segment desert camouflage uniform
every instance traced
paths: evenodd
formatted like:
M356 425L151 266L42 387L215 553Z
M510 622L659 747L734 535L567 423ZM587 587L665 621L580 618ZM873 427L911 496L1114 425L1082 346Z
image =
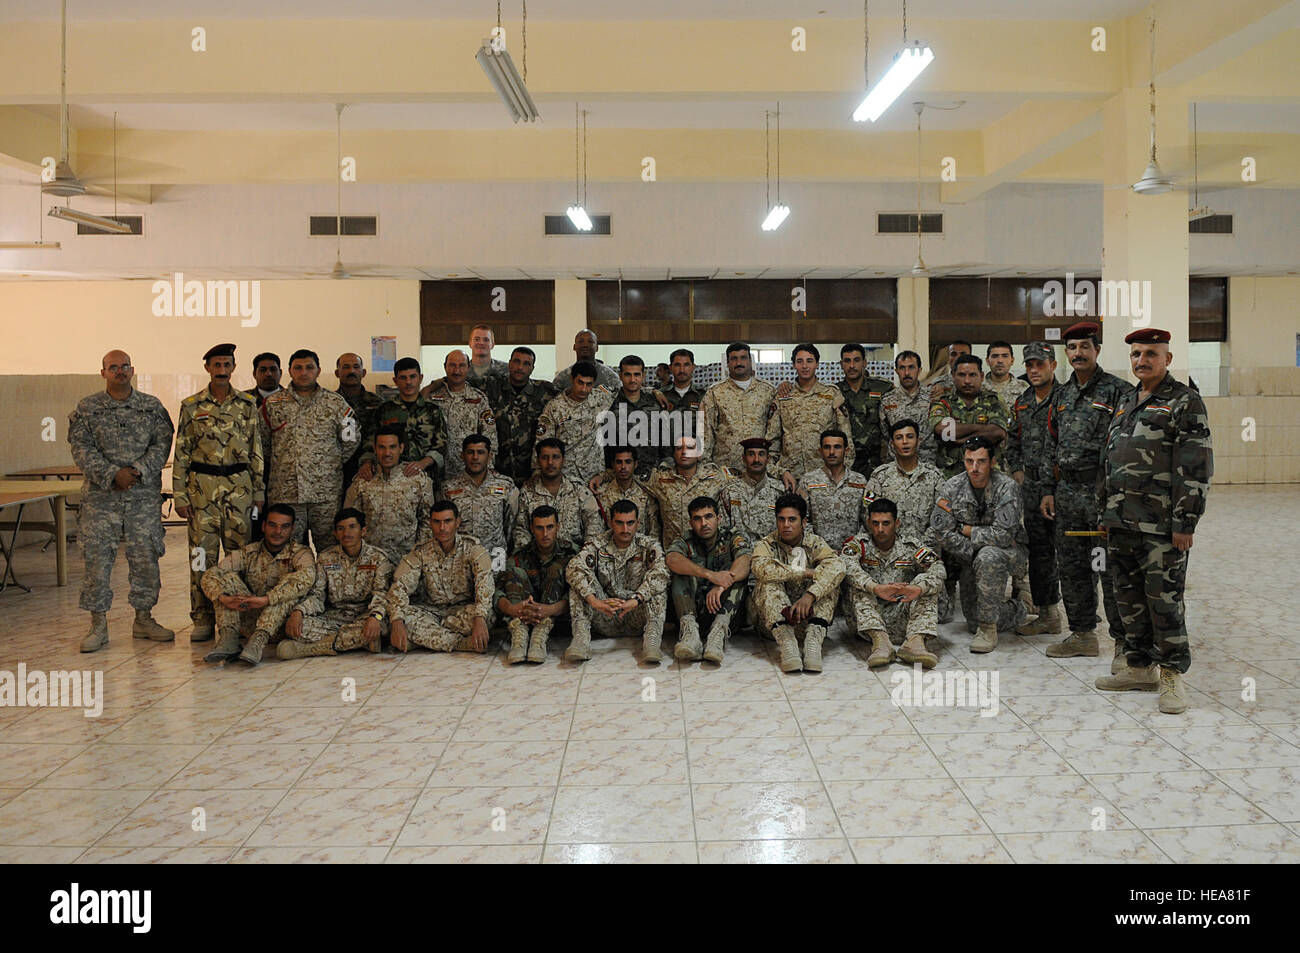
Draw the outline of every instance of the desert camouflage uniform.
M417 545L431 537L430 515L434 499L432 484L421 472L407 477L403 471L403 464L398 463L386 476L378 466L372 480L354 479L345 498L344 506L358 509L366 515L366 542L382 550L394 565Z
M766 475L757 482L751 482L743 472L728 478L720 492L719 502L725 512L720 514L733 529L742 533L750 540L760 540L776 530L775 505L776 499L786 491L781 481Z
M1173 546L1172 533L1193 534L1205 508L1213 467L1213 453L1207 413L1200 395L1168 374L1144 400L1140 386L1130 388L1110 425L1104 462L1105 476L1098 498L1102 506L1102 526L1108 530L1108 563L1125 629L1125 647L1130 667L1144 667L1154 663L1185 673L1191 665L1184 615L1184 595L1187 555Z
M246 635L255 630L274 636L279 633L292 610L310 591L316 579L315 561L308 547L291 540L277 553L268 552L263 541L253 543L225 556L219 565L205 571L201 580L203 591L213 603L218 639L225 631L236 630ZM260 610L239 611L225 608L218 600L221 595L244 595L265 596L270 600L268 606Z
M775 396L775 386L755 377L747 388L743 388L728 378L709 388L700 406L704 417L704 431L702 435L702 459L710 461L716 465L737 468L743 467L743 449L740 445L741 440L764 436L768 425L767 415Z
M838 388L815 380L811 389L805 393L795 384L786 398L775 397L769 408L765 435L771 443L769 454L769 469L777 473L788 472L796 476L820 466L820 434L826 429L839 429L848 434L851 428L844 399ZM844 462L845 468L852 468L856 455L851 440L845 452Z
M866 506L870 501L867 495L867 479L862 474L844 467L839 482L832 479L824 464L800 476L797 492L809 502L808 530L823 538L833 548L840 546L848 539L864 529L866 517Z
M495 453L497 433L496 424L487 395L481 390L468 384L459 392L453 392L445 381L430 390L426 396L429 401L440 408L447 425L447 457L444 479L449 480L463 473L462 445L464 438L472 434L486 435L491 443L488 461L489 468L495 468Z
M85 560L85 572L78 605L90 612L106 612L112 605L111 573L120 542L124 541L129 569L130 591L128 601L134 609L149 610L157 603L160 586L158 561L164 552L164 530L161 517L161 471L172 446L172 420L159 400L134 388L125 400L117 401L105 391L83 398L69 416L68 439L73 459L84 475L78 527ZM141 478L125 491L115 489L114 478L119 469L135 466Z
M542 557L534 542L510 555L505 571L500 575L493 605L502 598L513 604L524 602L530 597L538 604L550 605L563 600L567 605L569 588L566 576L566 568L576 552L566 541L558 540L550 556ZM521 619L510 617L506 625L511 634L522 636L527 644L534 637L545 639L552 633L558 617L545 618L531 627Z
M447 554L435 538L422 543L402 559L394 573L393 582L388 594L389 626L400 620L406 624L410 643L435 651L472 651L470 637L475 619L482 619L489 627L493 620L494 581L489 553L468 535L457 533L452 551ZM423 599L416 600L423 591Z
M387 632L387 595L394 571L392 563L381 549L364 541L357 557L349 557L340 544L319 553L316 562L316 577L308 596L294 608L303 613L301 642L310 643L331 640L336 651L347 651L367 645L361 634L367 618L373 613L378 615L381 639Z
M655 470L647 482L647 490L657 503L661 525L661 542L666 547L690 531L690 521L687 508L691 500L700 496L706 496L720 502L722 486L736 473L702 460L697 464L694 475L688 480L677 472L675 461L665 463ZM726 519L719 502L719 518Z
M199 584L202 572L218 563L223 548L229 554L252 541L251 506L265 497L263 448L259 428L256 401L243 392L232 388L225 400L217 401L208 387L182 401L179 414L172 474L173 503L176 507L189 506L194 510L186 525L189 545L191 617L197 626L214 624L213 608ZM196 548L204 554L195 569Z
M890 427L899 420L911 420L917 425L919 446L918 454L921 461L934 465L937 450L936 439L932 429L928 426L929 410L932 400L930 388L918 384L916 392L910 396L901 386L894 386L882 399L880 405L880 426L882 434L884 460L892 460L893 454L890 438Z
M857 634L867 639L871 630L885 630L895 644L901 644L908 638L918 635L937 636L938 594L944 591L945 569L939 554L911 536L899 536L889 551L880 551L869 533L861 533L848 540L840 553L845 572L845 593ZM921 588L923 594L910 603L884 601L875 597L875 585L897 583L915 585Z
M691 530L670 545L665 553L676 553L686 557L691 562L709 571L727 571L740 557L753 555L753 546L744 534L719 527L711 548ZM693 576L672 574L670 593L677 618L694 615L702 632L708 632L716 615L707 608L706 597L714 586L708 580ZM739 623L738 613L747 591L746 580L741 580L728 588L722 596L720 613L730 617L732 631Z
M602 446L627 446L635 452L637 462L635 471L639 479L646 479L663 458L670 457L676 440L685 434L679 424L682 418L671 416L663 410L648 390L639 391L637 402L630 401L620 387L608 408L609 417L601 419L602 429L615 438L602 437Z
M1023 506L1020 488L1013 478L999 471L993 471L983 492L975 491L965 473L950 478L943 484L932 516L931 527L945 551L959 568L961 604L970 632L980 624L996 623L999 630L1010 630L1023 623L1027 615L1024 602L1005 596L1008 581L1023 574L1027 568L1027 540L1022 521ZM972 525L971 538L966 538L960 531L961 524Z
M536 434L537 441L555 436L566 446L563 469L564 476L586 483L604 468L604 450L599 442L601 414L608 409L613 394L597 386L582 403L575 401L563 392L547 404L538 419Z
M944 478L936 467L920 461L911 472L904 472L895 460L879 466L867 479L867 493L870 501L883 498L894 502L897 507L900 524L899 537L921 540L937 551L938 545L930 530L931 515Z
M461 521L461 531L474 536L493 558L503 561L510 545L509 540L516 519L519 497L519 492L511 479L489 468L478 486L464 473L447 481L439 492L437 500L451 500L457 507Z
M991 392L981 391L969 404L957 394L933 399L926 424L932 433L936 427L945 417L951 417L959 424L992 424L1001 428L1005 434L1010 428L1010 423L999 398ZM964 474L962 440L947 443L936 434L936 464L946 477ZM995 445L994 458L1000 467L1004 458L1005 438Z
M1009 418L1012 415L1015 403L1025 390L1032 387L1026 380L1011 374L1007 381L1001 384L995 382L987 374L982 385L982 390L996 394L1002 402Z
M936 376L928 380L919 381L922 389L928 391L931 403L937 399L955 396L955 387L952 376L950 365Z
M880 414L883 398L893 387L889 381L864 375L859 391L853 391L847 381L842 380L836 385L843 396L852 431L846 431L855 449L854 466L859 472L869 474L882 460L882 432L880 424Z
M514 480L517 486L522 486L534 470L534 450L538 420L544 408L559 392L548 382L530 378L522 388L517 389L507 380L491 377L484 388L490 402L496 422L496 469Z
M604 531L600 510L593 495L586 485L575 480L563 478L559 489L553 494L546 489L538 474L527 481L520 490L517 517L514 525L513 548L519 550L525 548L532 539L531 526L531 513L539 506L548 505L556 509L558 517L557 541L567 541L575 550L580 549L586 540Z
M775 532L760 540L754 548L751 572L756 581L753 595L760 632L770 637L776 627L788 624L780 611L797 601L807 592L814 596L812 615L794 628L798 636L811 624L830 628L844 575L844 567L837 554L819 536L807 531L793 547L782 542ZM804 551L804 568L792 567L795 550ZM810 581L803 576L805 569L813 569L814 575Z
M294 540L304 543L309 528L317 550L334 545L333 522L343 495L342 467L360 441L360 424L348 403L336 393L317 386L306 398L290 388L268 397L261 410L261 427L271 434L272 450L267 504L283 502L291 504L295 511Z
M626 490L620 488L610 472L606 471L595 495L598 506L606 529L612 530L612 506L618 501L628 499L637 505L640 520L639 531L657 539L661 538L661 527L657 500L650 494L645 483L635 478Z
M1039 402L1032 387L1013 403L1011 424L1006 443L1005 463L1008 474L1023 470L1024 480L1021 486L1025 528L1028 540L1029 580L1034 604L1040 607L1054 606L1061 596L1057 566L1053 522L1042 517L1039 506L1050 478L1051 463L1048 444L1055 437L1056 427L1055 409L1059 396L1059 388L1054 382L1047 398Z
M339 389L334 392L345 399L352 409L358 421L361 439L351 457L345 461L343 469L343 487L350 486L362 462L366 447L372 447L375 427L375 414L385 400L376 393L363 388L354 396L349 396Z
M441 482L446 471L448 456L448 426L440 405L421 396L409 403L399 397L383 401L372 416L373 425L360 458L360 463L370 463L374 469L378 466L374 451L374 436L381 427L393 427L401 429L405 435L401 463L416 462L428 456L433 461L423 473L434 483ZM457 446L455 453L459 455L460 450Z
M597 360L595 362L598 373L595 383L609 391L611 395L619 391L621 387L621 380L616 369ZM572 383L572 365L556 373L552 383L559 393L568 390Z
M570 611L574 646L589 646L592 631L608 637L632 636L641 637L644 645L652 644L657 647L661 637L667 609L667 593L670 577L660 543L641 533L636 534L626 549L618 549L609 533L603 533L586 543L568 565L566 575L570 588ZM586 601L587 597L629 599L639 595L642 601L635 609L616 619L591 608Z

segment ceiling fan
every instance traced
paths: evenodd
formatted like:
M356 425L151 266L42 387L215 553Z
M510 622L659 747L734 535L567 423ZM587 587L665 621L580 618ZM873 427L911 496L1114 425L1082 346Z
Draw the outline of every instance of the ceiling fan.
M41 189L43 193L62 197L80 196L89 193L107 195L114 194L108 190L85 182L77 177L69 162L69 127L66 88L67 62L67 29L66 0L61 0L61 77L60 100L60 155L55 167L53 178L48 181L42 180Z

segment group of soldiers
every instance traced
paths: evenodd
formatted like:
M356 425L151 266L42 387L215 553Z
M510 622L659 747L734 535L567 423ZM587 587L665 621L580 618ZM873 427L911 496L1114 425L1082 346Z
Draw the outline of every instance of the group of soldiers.
M1191 664L1182 612L1186 559L1213 473L1206 409L1196 392L1169 375L1169 333L1147 328L1126 336L1136 387L1099 368L1100 326L1085 321L1062 335L1070 379L1057 383L1055 349L1041 342L1023 346L1024 379L1010 376L1014 350L1003 341L987 346L988 375L967 341L949 345L947 368L923 381L920 356L904 350L893 361L898 383L869 376L861 344L841 348L842 382L821 382L817 346L800 343L792 353L796 380L776 386L755 376L751 349L741 341L725 348L726 379L702 392L693 385L694 354L678 348L651 390L643 360L630 354L615 369L596 360L597 336L585 329L574 340L575 362L548 381L534 379L535 352L516 346L507 363L492 359L492 329L475 327L468 352L450 352L441 378L426 384L416 359L396 361L391 397L366 390L363 359L348 353L336 359L337 391L321 386L319 356L305 348L290 355L287 389L275 353L254 357L254 389L234 389L235 345L217 345L202 356L211 383L181 403L171 488L190 543L192 642L216 641L206 660L259 662L269 644L285 659L357 650L487 651L492 626L505 623L511 663L544 662L551 634L568 629L567 660L590 659L592 635L637 637L645 663L660 662L665 623L676 624L675 658L722 663L727 638L748 627L776 641L782 671L822 671L822 643L837 614L870 645L867 665L937 665L932 640L959 597L975 654L995 651L1000 632L1068 635L1045 649L1050 657L1099 656L1097 584L1115 649L1100 689L1158 691L1161 711L1182 712L1188 703L1180 677ZM86 480L80 528L87 565L80 606L93 614L83 652L108 643L109 576L119 542L126 541L135 637L166 641L175 635L151 617L159 592L161 474L172 445L172 421L158 399L132 389L130 357L113 350L102 361L107 390L82 400L70 417L69 443Z

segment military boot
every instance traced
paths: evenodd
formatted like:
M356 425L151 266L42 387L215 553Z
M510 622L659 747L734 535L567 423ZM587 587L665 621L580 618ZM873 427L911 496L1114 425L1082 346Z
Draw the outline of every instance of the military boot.
M822 644L826 634L826 627L820 625L810 624L806 629L803 654L803 670L818 673L822 671Z
M534 625L530 633L526 658L529 663L536 664L542 664L546 661L548 639L554 624L554 619L546 618Z
M590 620L585 613L592 611L582 607L572 616L571 623L572 639L565 652L565 659L569 661L582 661L591 659L591 625Z
M1054 658L1087 657L1097 657L1100 652L1098 640L1095 631L1084 632L1074 631L1059 643L1053 643L1046 648L1046 656Z
M1161 665L1159 679L1159 695L1158 706L1161 713L1174 714L1181 714L1186 710L1188 702L1181 676L1175 669Z
M248 640L243 650L238 657L242 661L254 666L260 663L265 649L271 637L269 633L259 629L254 631L253 635Z
M868 634L872 643L872 650L868 658L868 665L871 669L886 667L894 660L895 654L893 646L888 633L884 630L869 630Z
M1100 677L1095 680L1095 688L1104 691L1141 691L1154 692L1160 689L1160 680L1155 664L1142 667L1125 667L1116 675Z
M721 665L725 649L725 640L730 631L731 615L727 613L720 613L715 616L710 628L703 654L705 660Z
M134 638L147 639L160 642L166 642L174 640L174 631L166 628L153 619L150 609L137 609L133 625L132 632Z
M1115 641L1114 654L1111 666L1111 674L1115 676L1128 667L1127 657L1122 640Z
M1036 619L1022 624L1015 629L1017 634L1028 636L1043 634L1059 634L1062 630L1062 622L1059 602L1050 605L1039 607Z
M679 630L678 639L674 652L675 658L682 661L691 661L700 659L703 650L696 617L692 615L683 615L679 621Z
M213 650L204 657L205 662L222 662L237 656L240 650L240 634L238 628L231 627L219 630L217 642Z
M84 653L94 652L107 645L109 640L106 616L106 612L92 612L91 624L88 632L80 644L80 651Z
M214 638L215 629L213 621L204 619L205 620L196 620L193 625L190 639L191 643L209 641Z
M337 654L334 647L334 638L327 637L315 643L302 642L289 638L285 638L278 644L276 654L279 659L286 660L319 656L333 656Z
M368 642L364 639L361 628L356 626L347 626L336 635L332 641L333 654L364 648L373 653L381 651L382 647L382 636L378 636L375 640Z
M970 643L969 652L979 654L992 652L998 645L998 634L996 622L980 623L977 633Z
M902 647L896 652L899 660L909 665L920 664L924 670L928 670L936 666L939 658L925 647L924 635L912 635L905 639Z
M517 618L511 618L507 625L511 639L510 649L507 658L508 664L513 665L525 662L529 649L529 633L527 625L521 620Z
M772 630L780 652L779 664L783 672L793 672L800 671L803 667L803 661L800 655L797 639L793 629L788 625L782 624Z
M642 657L644 662L658 664L662 659L661 643L662 637L661 631L650 631L643 634Z

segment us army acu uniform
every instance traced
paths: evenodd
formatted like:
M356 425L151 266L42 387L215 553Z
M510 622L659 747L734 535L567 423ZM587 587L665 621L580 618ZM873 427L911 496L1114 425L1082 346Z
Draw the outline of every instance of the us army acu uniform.
M780 650L780 664L783 671L821 671L821 645L832 622L845 570L837 554L817 535L807 531L794 546L783 543L775 532L757 542L750 570L756 581L753 597L761 632L775 639ZM811 616L796 626L791 624L783 613L806 593L812 593L814 600ZM804 639L804 653L801 659L797 639L801 633ZM804 572L810 568L814 574L811 580L804 578Z
M537 604L550 605L563 600L567 602L569 589L565 572L576 551L565 541L559 539L549 555L544 556L538 551L535 541L510 556L504 573L500 576L496 597L517 604L531 597ZM511 647L509 658L512 663L523 660L539 664L545 662L548 638L554 629L556 618L545 618L531 627L521 619L511 617L506 625L511 635Z
M840 546L849 538L862 531L865 525L866 507L870 500L867 495L867 479L862 474L844 467L839 480L834 480L823 464L803 474L799 480L798 491L809 503L808 529L825 540L834 548Z
M387 595L394 571L392 563L381 549L364 541L357 557L350 557L340 545L325 550L316 558L316 577L309 593L295 608L303 613L301 639L286 638L278 645L278 656L282 659L334 654L364 647L373 652L381 651L383 637L387 632ZM373 615L380 624L380 637L367 644L362 635L366 620Z
M466 382L470 385L486 392L486 386L490 381L508 379L509 367L507 363L496 359L489 359L489 363L484 368L474 364L472 360L469 362Z
M376 413L385 400L376 393L362 387L357 394L350 396L339 389L334 392L345 399L352 409L358 422L361 439L351 456L345 461L343 471L343 487L350 486L362 462L366 447L373 446L375 425L374 421Z
M158 561L164 552L164 530L161 517L161 471L172 446L172 421L159 399L134 389L120 402L104 391L81 399L69 417L68 438L73 459L84 475L79 523L80 542L85 556L85 572L78 606L94 614L92 633L99 636L97 648L108 642L105 614L112 605L111 573L120 543L124 541L129 569L129 604L137 610L133 636L167 642L174 634L152 620L151 611L158 600L160 585ZM117 490L114 479L119 469L133 467L140 478L126 490Z
M1032 386L1025 380L1011 374L1006 381L1000 384L993 381L991 376L987 375L982 385L982 390L996 394L1001 401L1009 416L1011 416L1015 403L1027 388L1032 390ZM1049 347L1047 344L1042 347Z
M883 667L893 660L894 652L890 644L905 646L898 656L907 664L917 663L932 669L938 658L926 648L924 638L937 636L938 619L937 598L944 590L945 568L937 552L921 543L915 536L897 536L892 549L880 551L870 533L861 533L848 540L840 553L845 572L845 589L853 623L859 636L872 642L873 650L867 662L871 668ZM923 593L911 602L886 601L875 596L876 585L899 584L917 585Z
M701 405L704 422L702 438L702 460L712 461L716 465L739 469L743 467L743 450L740 445L742 440L764 436L768 423L768 411L775 397L775 387L766 381L751 376L748 386L743 387L729 377L708 389Z
M698 464L692 477L686 478L677 472L675 463L666 463L655 470L647 483L647 490L657 503L662 530L661 541L665 547L684 535L690 530L690 520L687 508L691 500L700 496L707 496L719 500L724 483L734 475L731 471L701 460ZM718 515L725 520L725 515L721 511Z
M671 578L670 595L680 627L676 657L683 660L706 659L721 665L726 639L737 626L737 615L747 591L746 580L734 583L722 594L720 611L713 613L707 606L707 596L714 586L706 579L674 573ZM674 541L667 549L667 553L676 553L709 571L727 571L740 557L753 555L752 543L741 533L727 530L720 526L711 546L691 531ZM706 634L706 644L700 644L701 627Z
M1130 670L1158 665L1183 675L1191 665L1184 615L1184 592L1188 552L1174 548L1172 533L1194 533L1205 506L1213 470L1213 453L1207 413L1200 395L1168 374L1144 400L1139 384L1129 388L1110 426L1104 460L1104 479L1098 499L1102 506L1101 526L1108 531L1108 561L1124 626L1125 649Z
M627 446L634 450L637 461L635 469L637 477L645 480L664 457L670 457L675 441L683 435L679 426L681 418L669 417L647 389L640 391L636 402L629 401L620 386L608 408L610 425L614 428L614 441L605 440L605 445Z
M931 404L926 424L931 432L944 418L951 417L959 424L994 424L1006 432L1011 427L1006 412L997 395L987 391L981 391L970 403L955 393L934 399ZM962 456L964 439L949 442L936 435L936 464L946 478L965 473ZM1003 466L1005 439L996 445L994 459L998 466Z
M434 498L432 484L423 474L405 475L400 462L385 476L379 467L371 480L354 479L344 500L344 506L358 509L366 515L366 542L381 549L394 565L420 542L429 538L431 531L429 521Z
M428 392L427 399L440 409L446 422L447 434L446 480L464 473L464 465L461 455L463 439L471 434L486 435L493 443L489 453L488 468L494 468L495 453L496 423L489 400L484 392L468 384L459 392L453 391L445 381Z
M434 538L422 543L402 559L395 571L388 597L389 622L404 621L412 644L435 651L474 651L469 641L475 619L482 619L487 627L492 624L494 583L489 553L471 537L458 532L452 551L448 554Z
M342 467L360 441L360 424L348 403L336 393L317 385L304 397L290 387L267 398L261 411L261 427L270 432L272 449L270 477L268 485L268 503L290 503L297 515L294 525L294 541L304 542L309 528L317 550L334 545L333 522L343 495Z
M570 660L590 659L592 630L607 637L641 637L644 661L660 662L662 633L667 609L667 593L670 577L659 542L641 533L636 534L626 549L617 548L610 533L602 533L585 544L568 564L566 575L570 588L570 612L573 637L565 657ZM585 600L589 597L599 598L639 599L639 606L617 619L591 608Z
M316 578L315 560L307 547L291 540L276 554L267 550L264 541L253 543L225 556L219 565L206 571L201 580L202 589L214 605L218 642L206 661L221 661L232 657L239 652L239 639L242 632L252 633L244 652L256 664L269 640L282 631L283 624L295 606L308 594ZM218 600L222 595L244 595L267 596L270 604L263 609L242 612L224 607Z
M854 391L845 379L836 385L843 395L851 429L847 432L854 447L854 468L863 474L870 474L882 461L882 441L887 437L887 431L882 431L880 414L883 397L892 390L892 383L881 379L864 375L859 390Z
M814 379L812 388L805 393L795 384L787 397L775 397L769 408L766 435L771 444L768 467L776 473L788 472L796 477L821 465L820 449L820 434L826 429L840 429L847 434L851 429L843 394L835 387ZM855 450L851 442L845 451L844 466L851 469L855 459Z
M371 463L372 467L378 467L374 451L374 435L379 429L387 427L401 428L405 434L400 462L403 464L429 458L433 461L424 472L431 481L440 483L445 473L449 455L448 446L448 424L439 405L418 395L415 401L407 402L399 397L384 401L373 415L373 428L360 458L361 463Z
M900 386L895 386L882 398L880 406L880 425L884 451L882 459L892 459L893 455L890 439L890 426L901 420L911 420L917 425L919 446L918 455L921 461L934 465L937 450L936 441L932 428L927 425L932 398L930 388L918 384L916 391L910 395Z
M721 513L725 523L752 540L760 540L776 530L775 500L786 491L781 481L766 475L759 480L751 482L742 470L738 475L731 476L725 482L719 496L719 502L725 512Z
M517 486L521 486L533 472L534 450L538 420L545 406L559 393L549 382L529 379L522 388L515 388L508 379L490 378L484 390L488 396L496 422L496 438L494 442L497 470L513 479Z
M563 392L549 402L538 419L536 434L537 440L553 437L560 439L565 447L563 474L584 484L604 469L604 450L598 440L602 421L601 415L608 410L613 394L596 386L584 401L577 402Z
M173 463L172 488L175 507L189 506L194 510L187 524L189 546L191 615L194 625L192 640L201 641L212 636L215 622L212 606L199 583L205 569L218 563L223 548L228 555L251 542L252 530L250 511L254 502L265 498L264 461L256 400L235 388L220 402L207 387L181 402Z
M595 495L602 519L607 529L612 529L611 516L613 505L623 499L631 500L638 508L641 531L653 538L661 538L661 525L658 502L648 491L646 483L637 479L633 480L627 489L620 488L610 472L606 471L603 481L599 486Z
M973 488L965 472L944 482L932 518L932 531L937 534L944 550L952 556L960 571L960 598L968 629L980 632L971 645L972 652L988 652L997 646L997 629L1013 629L1024 622L1027 614L1024 603L1017 599L1008 599L1005 594L1008 582L1026 571L1028 558L1020 487L1012 477L994 469L987 485L982 491ZM964 536L959 528L964 524L972 527L970 539Z
M502 564L510 545L510 538L517 514L519 492L511 479L489 468L478 485L464 472L446 481L438 495L439 500L449 500L457 506L461 521L461 531L475 537L488 551L492 558Z
M895 503L898 510L899 530L900 536L924 541L933 548L937 548L937 543L931 535L930 526L931 516L944 479L941 473L932 465L920 461L910 472L903 470L895 460L879 466L867 479L867 495L870 500L887 499Z
M517 517L514 526L513 541L515 551L525 548L531 540L531 513L539 506L548 505L556 509L558 517L557 540L566 541L577 551L586 541L604 531L599 508L591 491L583 484L571 479L563 479L559 489L553 494L546 489L539 474L527 481L520 491Z
M621 380L617 371L613 368L598 360L593 360L598 372L596 381L596 385L603 387L612 395L621 389ZM568 390L572 383L572 374L573 366L571 365L556 374L552 382L558 393Z

